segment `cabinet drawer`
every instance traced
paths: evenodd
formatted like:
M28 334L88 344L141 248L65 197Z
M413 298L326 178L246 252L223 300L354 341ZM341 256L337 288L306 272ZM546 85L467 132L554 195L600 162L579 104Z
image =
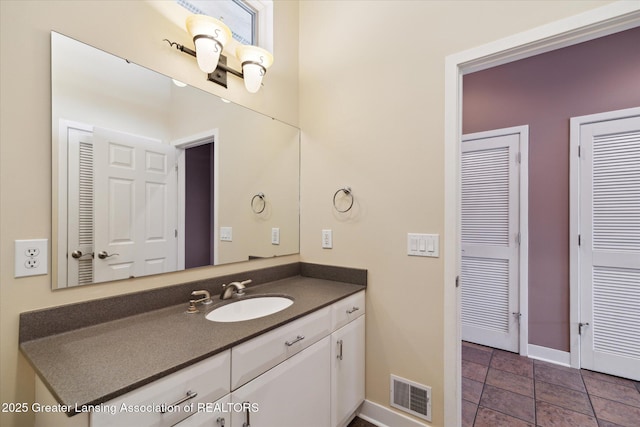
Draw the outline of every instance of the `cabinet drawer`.
M288 358L323 338L331 333L331 307L326 307L274 330L232 348L232 357L231 388L234 390Z
M213 402L229 393L230 373L230 350L222 353L188 367L105 403L105 406L114 408L115 415L108 412L95 412L91 414L91 427L120 426L171 426L197 411L199 402ZM170 406L181 401L180 405Z
M332 331L335 331L365 313L365 292L361 291L344 299L337 302L332 305Z
M229 427L231 426L231 395L229 394L215 402L203 402L200 406L196 405L197 409L197 413L187 418L174 426L175 427L209 427L216 426L220 427L224 426Z

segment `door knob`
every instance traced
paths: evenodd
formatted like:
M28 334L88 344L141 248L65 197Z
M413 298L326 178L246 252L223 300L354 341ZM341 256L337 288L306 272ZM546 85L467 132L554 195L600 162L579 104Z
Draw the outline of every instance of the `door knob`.
M71 256L76 259L80 259L83 257L90 256L93 258L94 255L92 251L92 253L83 254L83 252L79 250L73 250L75 251L71 252Z
M110 257L120 255L117 253L109 254L105 251L102 251L98 253L98 257L101 259L105 259Z

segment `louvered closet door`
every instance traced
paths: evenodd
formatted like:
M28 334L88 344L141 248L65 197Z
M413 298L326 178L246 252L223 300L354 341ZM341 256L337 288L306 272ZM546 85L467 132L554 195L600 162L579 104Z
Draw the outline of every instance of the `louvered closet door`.
M68 215L67 248L66 262L67 266L67 277L64 282L68 287L86 284L94 283L93 268L93 260L90 254L94 252L93 247L94 243L93 164L93 153L92 132L69 127L68 132L68 192ZM75 251L80 251L86 255L76 259L70 255Z
M462 254L461 277L461 315L463 340L515 352L519 351L519 319L512 314L519 312L518 305L518 248L516 240L519 230L519 168L516 158L519 148L519 134L484 137L487 133L464 136L462 145L461 184L461 226Z
M581 237L580 256L580 302L581 323L589 323L582 327L581 342L581 367L624 377L640 380L640 116L602 122L585 124L580 127L580 233Z

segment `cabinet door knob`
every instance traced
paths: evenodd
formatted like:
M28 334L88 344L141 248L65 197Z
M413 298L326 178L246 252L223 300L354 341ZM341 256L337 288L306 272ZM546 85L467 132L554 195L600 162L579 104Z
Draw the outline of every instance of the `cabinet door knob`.
M339 352L337 356L337 357L339 360L343 360L343 340L338 340L337 343L339 347Z
M354 313L354 312L359 310L359 307L354 306L354 307L350 308L352 309L347 309L347 314L351 314Z

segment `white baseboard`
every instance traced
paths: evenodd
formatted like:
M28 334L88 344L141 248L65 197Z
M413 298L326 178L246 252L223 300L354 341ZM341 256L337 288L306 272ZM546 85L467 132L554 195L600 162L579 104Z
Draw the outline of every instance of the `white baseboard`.
M555 364L564 366L569 367L571 366L571 353L545 347L529 344L528 345L528 357L535 359L544 361Z
M376 425L378 427L428 427L428 425L420 422L381 405L365 400L360 408L358 416L364 420Z

